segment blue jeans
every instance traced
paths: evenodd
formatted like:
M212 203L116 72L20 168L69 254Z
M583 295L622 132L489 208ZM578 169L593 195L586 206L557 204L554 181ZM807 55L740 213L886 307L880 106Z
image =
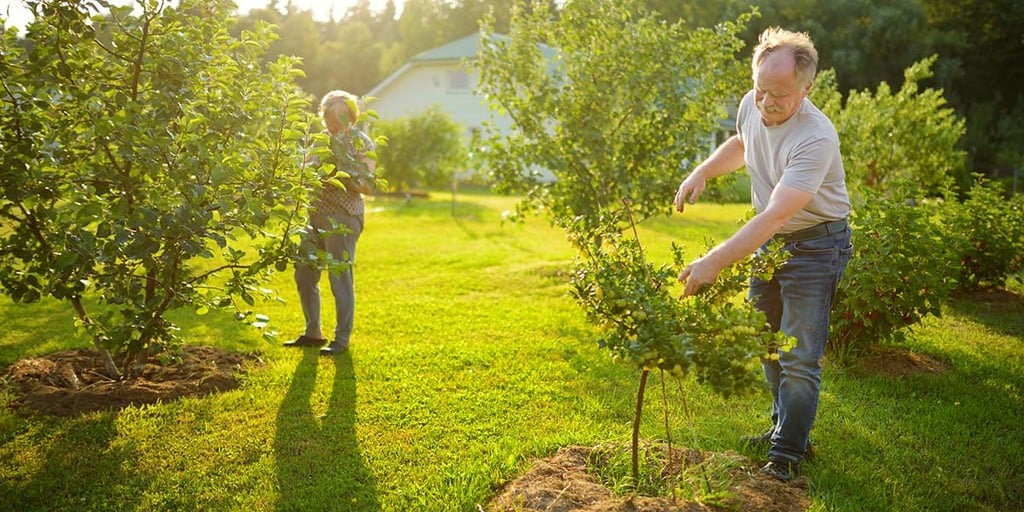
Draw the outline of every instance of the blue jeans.
M306 234L302 242L301 252L305 253L315 248L325 250L336 260L350 264L338 272L329 272L328 277L335 305L335 327L333 340L347 346L353 328L355 300L353 266L355 258L356 243L363 229L364 219L363 215L352 215L345 212L327 216L313 213ZM321 307L319 282L323 269L316 265L298 264L295 268L294 276L305 321L305 336L316 337L321 331ZM332 227L331 221L347 227L351 232L343 234L330 234L323 237L323 232L330 231Z
M821 361L829 333L829 321L837 287L852 253L851 234L849 228L843 232L803 241L787 243L785 247L791 256L769 281L753 278L750 283L750 296L756 307L765 313L771 327L797 339L797 345L789 351L779 351L779 360L762 359L762 366L773 398L771 415L773 423L772 445L769 452L769 459L773 461L798 463L803 459L818 406L821 381Z

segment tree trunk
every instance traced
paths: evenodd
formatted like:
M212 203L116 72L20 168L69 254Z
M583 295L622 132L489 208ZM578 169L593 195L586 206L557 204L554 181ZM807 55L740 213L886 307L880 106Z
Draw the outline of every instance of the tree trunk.
M108 376L115 380L120 380L121 376L110 352L102 346L96 336L93 336L93 344L103 359L104 366ZM92 320L88 315L81 301L80 297L73 297L70 300L79 318L84 324L88 326L92 325Z
M637 396L636 404L633 427L632 444L632 475L634 488L638 485L639 481L638 456L639 442L639 434L642 412L644 394L649 371L644 368L641 373Z
M144 367L149 355L149 346L148 344L136 355L130 376L132 378L136 378L142 375Z

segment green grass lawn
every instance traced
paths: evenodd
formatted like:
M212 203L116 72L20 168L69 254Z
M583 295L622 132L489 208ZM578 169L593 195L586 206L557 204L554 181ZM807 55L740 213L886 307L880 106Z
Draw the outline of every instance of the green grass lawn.
M473 511L538 459L566 446L629 441L637 373L609 361L568 292L567 273L574 254L562 234L540 218L523 225L501 225L501 213L514 205L512 199L461 192L455 203L443 192L430 200L372 200L358 251L356 328L348 356L321 359L311 350L285 349L262 340L259 333L223 315L176 315L190 344L259 352L266 365L246 376L240 388L219 395L65 419L17 415L9 411L10 390L0 385L0 511L296 510ZM828 360L815 438L818 457L804 468L815 510L915 511L1018 510L1024 506L1024 303L1019 285L1009 300L959 299L918 329L904 348L943 363L949 371L888 377L858 370L857 362ZM765 429L768 395L723 399L685 381L693 431L677 393L669 397L673 439L713 451L736 450L738 437ZM25 357L92 345L74 334L71 307L52 301L22 306L0 297L0 367ZM669 241L681 240L694 256L708 236L721 240L733 231L747 207L697 204L680 216L650 220L641 229L642 242L655 260L669 261ZM289 271L274 281L286 301L261 306L285 340L300 333L302 318ZM663 407L654 387L649 389L643 432L648 439L664 438Z

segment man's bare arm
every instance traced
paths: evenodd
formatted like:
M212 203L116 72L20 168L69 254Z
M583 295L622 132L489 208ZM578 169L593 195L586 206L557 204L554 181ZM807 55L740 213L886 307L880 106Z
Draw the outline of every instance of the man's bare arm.
M710 251L704 256L690 263L679 276L679 281L685 283L683 296L694 295L701 287L714 281L722 269L737 262L751 254L778 232L789 220L808 204L812 197L811 193L780 184L774 190L765 210L755 216L727 240Z
M674 205L677 211L683 212L685 203L694 204L705 188L707 180L735 171L744 166L744 145L740 136L734 135L720 145L715 152L693 170L680 186L674 200Z

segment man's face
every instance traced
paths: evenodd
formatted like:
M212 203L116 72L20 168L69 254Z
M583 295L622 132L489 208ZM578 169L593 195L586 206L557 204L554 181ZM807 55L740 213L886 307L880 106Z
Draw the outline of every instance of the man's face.
M765 125L772 126L782 124L793 116L797 111L810 89L810 84L802 84L798 81L795 68L795 61L790 51L777 51L767 55L758 67L754 75L755 103Z

